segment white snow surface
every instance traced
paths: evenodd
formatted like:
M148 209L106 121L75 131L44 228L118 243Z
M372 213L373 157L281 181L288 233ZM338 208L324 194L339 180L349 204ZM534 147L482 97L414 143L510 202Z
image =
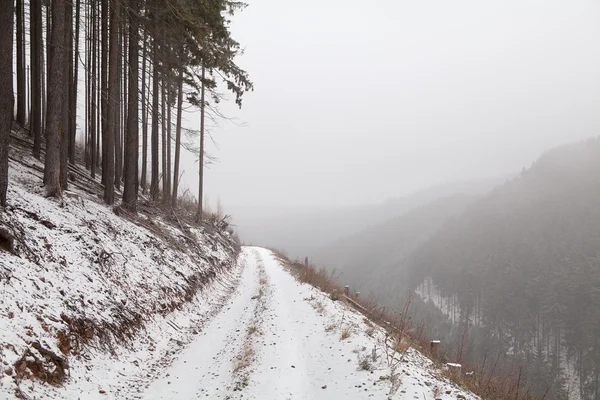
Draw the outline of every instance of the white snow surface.
M161 236L120 217L89 194L78 192L82 199L66 198L62 201L43 198L35 170L10 161L9 207L0 214L0 225L11 226L19 236L15 255L0 249L0 399L62 399L75 400L94 399L262 399L266 400L305 399L478 399L443 376L443 372L412 347L403 354L397 369L397 390L392 390L391 369L385 349L385 331L342 301L333 301L330 296L311 286L299 282L270 250L245 246L236 261L226 234L191 230L195 245L176 227L156 218L152 223L169 235ZM53 386L34 378L16 379L15 363L29 350L28 360L43 355L31 347L35 343L69 361L68 375L63 385ZM69 336L69 349L59 346L58 333L68 333L68 320L78 319L94 322L94 337L105 334L104 340L93 339L85 344ZM128 331L129 341L112 340L109 328L128 322L140 325ZM179 302L186 287L198 276L208 278L200 291ZM181 240L178 250L165 242L164 236ZM33 165L40 162L27 159Z
M243 269L238 289L231 297L226 307L208 323L198 338L182 351L175 362L161 373L161 377L150 384L140 397L147 400L174 399L332 399L478 399L442 376L431 361L412 348L408 350L398 368L401 383L397 391L391 394L390 369L383 349L384 331L342 302L331 300L327 295L311 286L298 282L268 249L245 247L241 256ZM359 369L359 360L365 357L372 361L372 348L376 347L376 358L370 371ZM350 336L342 339L342 332L348 330Z
M5 226L19 239L15 243L16 255L0 249L0 399L14 399L17 395L29 399L85 399L104 398L125 399L142 389L146 379L159 371L161 363L167 363L179 346L192 340L199 328L220 306L223 300L234 288L239 275L235 253L227 234L192 229L186 234L157 217L152 222L159 231L153 232L114 214L111 208L100 204L97 198L84 192L77 192L80 198L48 199L42 197L41 176L36 169L11 160L8 205L5 211L0 212L0 227ZM36 379L17 379L15 364L28 350L39 359L42 355L31 346L38 341L43 348L69 360L68 381L62 386L55 387ZM94 339L85 344L74 335L70 335L67 322L80 319L89 323L82 329ZM119 327L130 336L129 340L115 341L110 328ZM58 336L65 332L70 350L60 351ZM191 285L201 281L205 282L197 294L191 289ZM40 162L29 157L26 162L39 170ZM166 243L165 237L170 237L176 245Z

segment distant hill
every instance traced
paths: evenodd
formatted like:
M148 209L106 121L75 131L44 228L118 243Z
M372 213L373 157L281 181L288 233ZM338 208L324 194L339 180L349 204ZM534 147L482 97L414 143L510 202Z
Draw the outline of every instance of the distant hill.
M441 299L460 314L460 321L482 327L485 338L481 348L474 344L473 350L487 353L492 348L501 353L511 355L513 363L528 365L541 394L553 383L552 398L566 398L557 395L561 380L571 385L569 398L595 399L600 397L600 243L600 139L597 138L553 149L542 156L528 169L471 206L457 219L447 224L408 258L409 280L414 288L427 280Z
M407 196L391 199L379 204L344 208L313 208L286 210L261 209L249 207L232 208L234 221L238 228L241 236L246 243L278 248L284 250L292 257L314 256L320 248L367 228L384 222L399 216L415 208L441 198L457 194L480 195L489 191L495 186L503 182L507 178L496 178L483 180L452 183L434 186Z
M442 198L418 207L404 214L377 225L369 227L346 238L340 239L328 246L321 248L315 255L313 260L317 264L339 273L341 281L365 293L372 291L380 292L387 287L384 283L390 276L396 276L405 262L405 258L421 244L440 228L447 219L458 215L478 197L460 194ZM379 296L380 301L390 296Z

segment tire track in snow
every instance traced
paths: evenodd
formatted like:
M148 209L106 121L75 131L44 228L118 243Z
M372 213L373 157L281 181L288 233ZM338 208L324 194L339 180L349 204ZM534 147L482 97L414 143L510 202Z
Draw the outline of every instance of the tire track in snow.
M141 398L146 400L189 399L209 398L214 399L226 399L233 391L234 377L232 371L232 364L239 350L243 345L244 332L252 316L253 311L251 298L256 294L259 284L259 277L255 267L257 254L244 249L246 261L238 288L231 296L226 306L206 326L194 342L189 345L163 374L147 388Z

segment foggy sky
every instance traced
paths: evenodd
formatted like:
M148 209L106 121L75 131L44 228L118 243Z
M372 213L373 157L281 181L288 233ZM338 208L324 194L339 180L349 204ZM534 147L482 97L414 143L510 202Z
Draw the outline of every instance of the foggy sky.
M221 160L206 172L206 189L213 202L219 196L227 208L244 205L289 207L311 205L341 206L377 202L441 182L497 176L527 167L544 151L556 145L598 135L600 126L600 2L589 0L504 0L500 1L310 0L304 1L248 0L248 8L233 18L232 33L246 48L246 53L236 61L251 74L256 90L246 96L241 111L231 104L222 106L223 111L246 126L225 123L213 132L219 148L209 147L209 151ZM185 185L195 188L197 179L192 159L185 160Z

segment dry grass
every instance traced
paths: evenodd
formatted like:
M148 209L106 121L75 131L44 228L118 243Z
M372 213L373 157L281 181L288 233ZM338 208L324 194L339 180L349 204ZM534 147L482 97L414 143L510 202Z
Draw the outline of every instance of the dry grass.
M349 325L344 325L346 326L342 327L340 338L341 341L348 339L351 335L352 333L351 329Z
M233 370L236 373L248 367L251 363L255 353L251 344L247 341L245 341L242 351L234 361Z
M348 300L344 295L344 288L336 282L337 275L322 268L318 268L310 264L306 266L298 261L290 261L285 252L275 249L270 249L280 261L300 281L311 285L329 294L331 300L344 300L348 305L364 315L368 325L373 323L384 329L388 334L400 339L396 339L390 347L402 355L412 346L427 354L431 339L424 336L425 327L423 323L416 329L412 329L409 309L410 300L406 303L403 311L400 316L389 314L384 308L379 307L374 297L361 298L351 295ZM488 400L501 400L509 398L516 400L531 400L531 397L525 389L527 385L518 371L512 371L504 372L492 371L491 375L462 375L457 383L479 396ZM400 376L391 376L392 386L397 387L400 382ZM325 329L328 333L336 330L339 325L330 323ZM476 371L482 369L463 364L463 370L468 371ZM375 328L370 327L364 332L370 336L375 334ZM440 364L441 359L428 354L431 360ZM441 352L439 357L444 357ZM342 337L346 335L342 331Z
M368 354L359 354L358 359L358 370L367 371L372 371L374 370L374 366L372 361L372 357Z
M314 301L310 303L311 305L318 313L323 314L325 313L325 305L320 301Z

